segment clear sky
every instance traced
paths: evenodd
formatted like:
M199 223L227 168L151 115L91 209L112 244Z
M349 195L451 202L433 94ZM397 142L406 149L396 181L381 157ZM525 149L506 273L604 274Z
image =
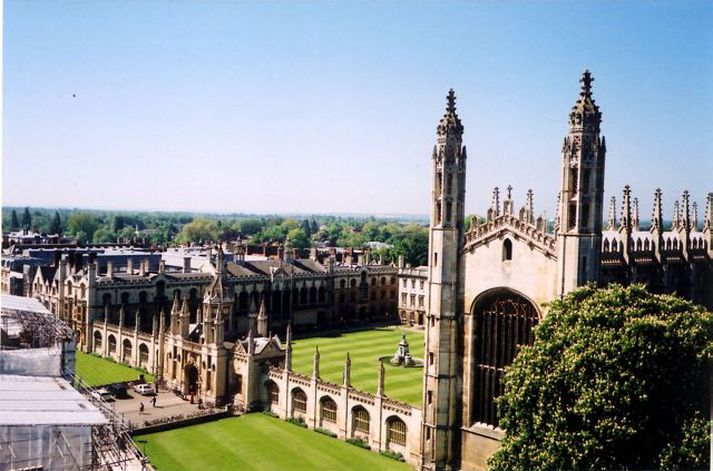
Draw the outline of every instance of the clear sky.
M562 140L567 131L567 115L578 95L580 74L586 66L594 72L594 95L603 112L603 134L607 137L606 200L628 183L642 204L642 219L649 217L654 188L662 187L667 218L684 188L702 205L713 184L713 1L584 2L556 1L448 3L294 3L244 3L221 1L51 1L5 0L4 24L3 205L229 212L269 212L428 213L430 194L431 151L448 88L455 88L469 156L466 212L485 212L493 186L513 185L518 208L528 188L534 189L536 209L552 216L559 184Z

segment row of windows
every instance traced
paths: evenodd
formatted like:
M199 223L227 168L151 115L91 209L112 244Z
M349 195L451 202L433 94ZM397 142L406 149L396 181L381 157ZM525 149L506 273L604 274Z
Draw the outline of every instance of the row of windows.
M416 295L412 294L408 297L407 293L401 293L401 305L406 307L408 299L411 302L407 304L413 307L417 306L416 305ZM422 308L424 305L425 295L418 295L418 307Z
M425 284L425 280L419 280L419 285L420 289L424 289ZM402 285L405 289L407 286L407 282L409 281L405 278L403 278L402 281ZM415 279L411 279L411 288L415 289L416 285L416 281Z

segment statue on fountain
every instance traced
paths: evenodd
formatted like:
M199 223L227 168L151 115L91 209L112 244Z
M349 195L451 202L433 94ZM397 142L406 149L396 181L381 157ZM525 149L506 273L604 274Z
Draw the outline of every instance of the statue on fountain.
M411 356L409 349L409 345L406 339L406 335L407 334L403 333L396 352L394 356L391 358L390 363L397 366L412 367L417 364Z

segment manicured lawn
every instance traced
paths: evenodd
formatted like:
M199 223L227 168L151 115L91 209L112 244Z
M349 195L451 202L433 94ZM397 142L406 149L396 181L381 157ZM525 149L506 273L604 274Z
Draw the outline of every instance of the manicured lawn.
M85 382L90 386L96 386L119 382L133 381L138 379L141 372L133 368L78 351L76 353L76 374ZM144 374L146 382L153 382L153 376L149 374Z
M288 423L282 420L257 413L163 432L134 437L140 450L144 448L154 467L160 471L201 470L349 470L407 470L412 469L409 465L383 457L377 453L361 449L342 441Z
M293 370L308 375L312 374L314 349L317 344L320 352L320 376L326 380L341 384L346 353L350 353L352 363L351 372L351 382L354 387L373 393L377 392L378 358L386 355L393 356L397 349L402 333L406 331L406 337L409 343L411 354L414 358L423 359L424 333L391 328L379 328L367 331L343 334L335 337L316 337L293 341ZM422 401L423 368L405 368L392 366L385 362L385 395L420 407Z

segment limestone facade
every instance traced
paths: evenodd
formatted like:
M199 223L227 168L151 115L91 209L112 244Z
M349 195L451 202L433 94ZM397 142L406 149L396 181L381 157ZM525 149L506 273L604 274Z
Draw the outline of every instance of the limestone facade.
M532 190L527 192L523 206L517 207L511 186L503 193L496 187L484 223L474 219L467 233L457 216L451 218L453 225L445 227L441 201L449 201L443 191L443 173L448 169L465 180L465 149L461 141L463 127L455 111L453 92L448 94L446 114L437 127L437 145L434 154L431 227L426 330L426 359L421 469L486 470L488 457L496 450L503 433L499 427L494 399L502 393L502 375L515 356L519 346L533 343L532 328L547 314L544 304L585 283L642 283L655 293L674 293L713 309L713 193L708 193L702 225L698 223L698 209L688 192L675 202L672 227L664 229L661 191L655 193L651 227L640 227L637 200L632 198L629 186L624 189L620 213L613 198L607 223L604 227L604 177L606 142L600 131L601 113L593 98L591 73L586 70L582 77L580 95L569 115L569 130L562 147L561 182L555 226L550 228L544 216L536 216ZM452 195L453 208L458 208L459 197ZM444 143L444 135L451 137L450 146ZM454 191L463 192L459 179Z

